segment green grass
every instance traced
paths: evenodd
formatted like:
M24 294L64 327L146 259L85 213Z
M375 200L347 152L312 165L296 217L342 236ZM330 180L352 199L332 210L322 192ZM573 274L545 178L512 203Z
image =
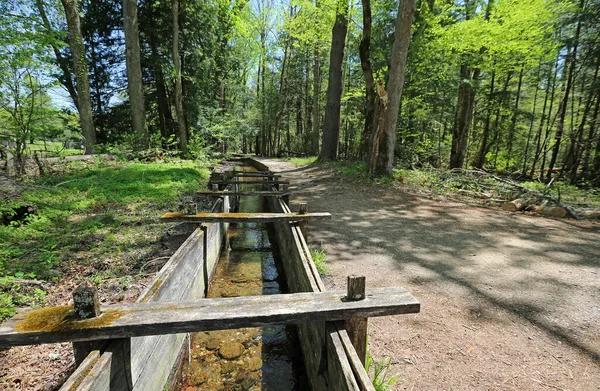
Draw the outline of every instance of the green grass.
M367 339L367 347L365 369L371 376L373 385L376 391L387 391L393 385L397 383L401 380L398 373L390 373L391 365L391 358L385 358L379 361L370 354L369 343Z
M309 157L295 157L287 159L283 159L294 165L308 165L313 163L317 160L318 156L311 156Z
M327 256L324 250L314 249L316 248L311 248L310 250L311 256L319 274L320 275L325 275L329 273L329 270L327 266L326 261Z
M177 210L181 205L192 200L194 194L208 179L209 171L192 162L154 163L149 164L97 161L59 176L40 178L28 185L20 198L0 203L0 211L9 212L13 206L32 205L38 213L28 217L26 223L13 223L9 226L0 225L0 277L10 277L51 280L78 269L85 270L91 278L102 279L134 273L156 252L157 240L162 234L166 225L157 219L164 212ZM0 306L7 309L25 303L15 293L12 287L0 284ZM0 312L0 317L7 315Z
M462 174L451 174L446 171L436 170L426 170L394 169L395 178L406 185L416 187L425 187L440 194L449 193L455 193L463 191L485 193L500 197L512 198L517 193L515 189L489 177L473 177ZM550 196L573 207L581 207L600 208L600 189L582 189L564 182L555 181L549 187L547 184L535 181L517 183L521 186Z
M79 149L70 149L64 148L63 142L48 141L44 143L44 141L37 140L32 144L28 144L27 148L29 152L37 151L41 151L42 157L61 157L66 156L79 155L83 154L83 150Z

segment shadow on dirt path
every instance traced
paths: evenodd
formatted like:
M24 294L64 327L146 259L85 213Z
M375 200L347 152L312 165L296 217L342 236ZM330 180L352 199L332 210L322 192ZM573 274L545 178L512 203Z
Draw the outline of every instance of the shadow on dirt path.
M332 220L311 224L309 243L325 248L332 274L326 281L330 288L344 288L346 275L356 273L367 275L367 286L403 285L421 300L423 312L419 315L372 319L370 325L372 351L376 357L391 356L394 368L404 379L394 389L551 389L600 390L600 226L596 223L549 219L505 212L499 209L476 207L398 186L383 188L348 182L332 171L321 166L294 167L286 162L264 161L291 181L291 189L300 192L291 197L292 210L299 201L308 201L310 210L333 213Z

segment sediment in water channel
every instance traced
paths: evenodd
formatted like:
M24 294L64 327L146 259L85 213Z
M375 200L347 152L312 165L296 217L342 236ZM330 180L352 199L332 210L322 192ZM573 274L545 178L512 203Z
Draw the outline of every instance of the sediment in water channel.
M297 345L295 327L291 326L278 325L264 327L194 333L190 336L189 352L189 361L185 363L182 371L183 377L176 390L275 390L279 391L308 389L304 379L302 361ZM277 261L279 255L276 244L271 241L266 224L252 223L240 225L230 225L228 240L221 254L216 271L208 291L208 298L222 297L267 295L285 293L287 289ZM241 212L264 212L264 201L262 197L241 197L239 207ZM244 190L253 190L251 186L245 186Z

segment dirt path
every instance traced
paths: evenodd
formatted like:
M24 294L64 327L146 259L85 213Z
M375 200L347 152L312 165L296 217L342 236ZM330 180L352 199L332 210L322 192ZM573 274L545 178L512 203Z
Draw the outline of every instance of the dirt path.
M422 196L413 190L402 188L380 188L344 182L338 175L322 167L300 167L272 160L263 160L275 171L279 171L292 182L291 189L303 190L306 194L291 196L292 211L297 209L297 201L307 201L310 211L332 212L333 220L311 224L309 243L316 246L323 244L332 274L325 279L328 288L344 289L346 276L353 273L366 275L368 287L402 286L408 289L422 302L421 314L371 319L369 325L371 351L375 358L392 357L393 370L403 379L392 390L600 390L600 224L549 219L505 212Z

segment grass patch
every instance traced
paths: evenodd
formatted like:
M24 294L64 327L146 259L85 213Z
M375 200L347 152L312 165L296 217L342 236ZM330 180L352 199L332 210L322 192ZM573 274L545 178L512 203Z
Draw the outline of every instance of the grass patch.
M376 391L387 391L392 386L400 381L399 374L395 373L390 373L391 365L391 358L388 358L380 360L375 359L370 353L368 346L368 340L367 343L367 355L365 365L365 369L372 377L372 382Z
M325 275L329 273L329 268L327 267L326 260L327 256L324 250L320 249L311 248L310 251L311 256L319 274L320 275Z
M79 149L75 149L65 148L63 142L49 141L44 142L44 141L37 140L32 144L28 144L27 147L28 152L38 151L41 152L42 157L60 157L78 155L83 155L83 150Z
M489 176L485 177L440 170L426 170L394 169L395 178L406 185L414 187L424 187L439 194L452 193L458 193L465 195L478 193L493 198L513 199L519 195L516 189ZM549 185L545 183L534 181L518 182L519 185L554 198L572 207L600 208L600 189L583 189L564 182L555 181Z
M313 163L317 160L318 156L311 156L307 157L294 157L287 159L283 159L281 160L289 161L291 164L296 165L308 165Z
M60 175L37 179L26 186L20 198L0 202L0 212L9 213L16 205L31 205L37 213L26 217L25 221L0 226L0 278L22 277L41 280L54 280L75 270L85 270L86 274L78 277L88 277L98 280L134 273L157 252L160 245L157 241L163 234L166 225L157 219L163 212L179 210L180 206L192 201L196 190L208 181L209 171L192 162L182 161L167 163L141 163L107 162L97 160ZM0 304L4 309L28 303L5 285L0 287ZM0 312L0 317L7 316Z

